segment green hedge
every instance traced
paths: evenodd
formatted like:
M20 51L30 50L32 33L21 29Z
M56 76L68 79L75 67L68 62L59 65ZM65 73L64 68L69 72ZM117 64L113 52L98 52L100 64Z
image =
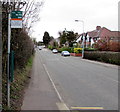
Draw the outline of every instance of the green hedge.
M87 59L99 61L103 62L108 63L119 65L120 65L120 52L112 52L98 51L91 51L93 52L89 51L90 52L86 51L85 50L84 57L86 59Z
M51 50L56 49L56 47L51 45L50 45L47 47Z
M74 48L74 53L82 53L82 48Z
M68 52L73 53L74 52L74 48L70 47L72 48L68 47L61 47L63 48L58 48L58 52L66 51L70 51Z
M97 51L97 49L95 48L84 48L85 51Z

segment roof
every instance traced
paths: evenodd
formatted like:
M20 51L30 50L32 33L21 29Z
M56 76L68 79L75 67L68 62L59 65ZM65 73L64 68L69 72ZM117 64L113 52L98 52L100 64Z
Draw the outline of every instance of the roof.
M87 37L88 36L94 39L97 38L106 38L104 37L109 38L109 37L115 40L120 40L120 31L112 31L104 27L101 28L101 26L97 26L96 29L96 30L91 31L87 32ZM83 32L81 35L80 33L76 40L76 42L80 41L80 38L83 34ZM84 33L84 34L85 37L86 33Z
M120 38L120 32L118 31L111 31L108 29L104 27L101 28L100 27L98 31L97 29L90 32L87 32L89 36L90 37L94 38L95 37L103 38L106 37L112 37L116 38L114 37Z

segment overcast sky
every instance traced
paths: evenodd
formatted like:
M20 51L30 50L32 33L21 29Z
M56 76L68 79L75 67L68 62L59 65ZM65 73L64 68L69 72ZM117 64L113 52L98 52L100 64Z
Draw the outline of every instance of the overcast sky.
M118 29L118 4L119 0L44 0L45 2L43 7L40 13L41 20L34 26L33 30L36 31L31 35L37 39L37 41L41 41L43 37L45 31L49 32L50 36L52 36L55 38L59 37L58 36L58 32L61 31L62 31L66 28L67 30L71 30L75 32L82 33L83 31L83 26L82 22L75 22L75 18L76 19L84 21L84 28L85 32L95 30L96 26L106 27L107 28L113 31L117 31Z

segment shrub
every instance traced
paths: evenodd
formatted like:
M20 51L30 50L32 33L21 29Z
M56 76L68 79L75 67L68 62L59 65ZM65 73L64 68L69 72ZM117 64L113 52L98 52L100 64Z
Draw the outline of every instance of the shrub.
M51 50L54 48L50 45L48 45L48 48Z
M109 44L109 49L110 51L119 52L120 50L120 42L118 41L111 41Z
M48 45L48 48L51 50L56 49L56 47L51 45Z
M82 52L82 48L74 48L74 53L81 53Z
M92 60L100 61L113 64L120 65L120 59L119 61L120 53L118 52L110 52L100 51L102 52L98 51L93 51L95 52L91 51L93 52L87 52L87 50L84 54L84 58Z
M96 48L84 48L85 51L96 51L98 49Z
M71 52L70 53L74 52L74 48L70 47L64 47L60 48L56 48L58 49L58 52L67 51Z

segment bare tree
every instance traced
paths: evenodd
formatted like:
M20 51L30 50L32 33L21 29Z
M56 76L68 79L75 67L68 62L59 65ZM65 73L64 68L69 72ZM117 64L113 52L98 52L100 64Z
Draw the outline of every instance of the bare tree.
M41 7L42 7L44 2L43 1L39 1L39 2L35 0L31 0L33 1L28 1L28 2L25 8L23 18L24 27L27 28L28 32L30 31L30 30L36 22L40 20L40 15L39 17Z

